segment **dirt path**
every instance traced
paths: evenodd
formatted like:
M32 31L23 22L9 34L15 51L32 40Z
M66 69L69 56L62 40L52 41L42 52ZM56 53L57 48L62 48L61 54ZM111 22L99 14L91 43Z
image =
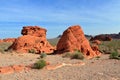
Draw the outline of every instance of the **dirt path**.
M68 63L73 64L79 62L83 62L86 64L82 66L64 66L60 68L53 70L48 70L44 68L45 69L40 70L32 69L32 70L17 72L10 74L0 74L0 80L120 80L120 60L113 60L109 59L109 55L103 55L99 58L100 59L96 58L89 60L76 60L74 59L72 60L68 58L62 58L61 56L57 55L48 55L46 59L46 61L49 61L52 65L64 63ZM37 61L39 57L39 55L31 54L14 54L8 53L10 54L0 54L0 67L12 65L17 64L22 64L27 65L33 63Z

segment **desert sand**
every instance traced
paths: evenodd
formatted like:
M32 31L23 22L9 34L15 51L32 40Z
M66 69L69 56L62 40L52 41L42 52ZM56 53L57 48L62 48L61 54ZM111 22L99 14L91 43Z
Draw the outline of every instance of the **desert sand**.
M107 55L103 55L99 58L96 58L88 60L87 59L81 60L66 58L64 58L60 55L49 55L44 59L47 61L52 65L64 63L68 63L72 64L78 62L84 62L85 64L86 65L72 66L64 66L54 70L48 70L45 68L38 70L39 69L24 70L22 71L9 74L0 74L0 80L120 80L120 62L119 60L109 59L109 55L105 54ZM40 55L36 54L30 54L32 53L25 54L7 53L1 54L0 52L0 67L8 66L13 65L18 65L20 64L27 65L35 63L40 57Z

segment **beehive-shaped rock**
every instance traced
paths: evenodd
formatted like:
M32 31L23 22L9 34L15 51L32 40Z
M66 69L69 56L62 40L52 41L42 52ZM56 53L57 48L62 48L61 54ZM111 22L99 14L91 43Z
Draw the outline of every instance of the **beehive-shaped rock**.
M72 26L68 28L68 29L64 31L62 36L57 45L57 53L73 52L75 51L73 50L79 50L83 53L85 57L89 57L90 58L100 55L100 53L95 53L92 49L89 43L89 42L84 35L84 33L82 29L79 25L75 25L77 26Z

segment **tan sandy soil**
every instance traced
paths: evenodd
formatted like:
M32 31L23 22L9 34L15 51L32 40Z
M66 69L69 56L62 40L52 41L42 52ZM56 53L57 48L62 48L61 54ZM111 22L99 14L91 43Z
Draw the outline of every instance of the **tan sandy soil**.
M113 60L109 59L109 55L102 55L99 59L95 58L90 60L76 60L74 59L72 60L68 58L63 58L59 55L49 55L46 57L46 61L50 62L51 65L62 63L71 63L84 62L85 64L86 65L78 66L66 66L59 68L55 70L49 70L45 69L45 68L40 70L34 69L27 71L23 71L10 74L0 74L0 80L120 80L120 60ZM39 55L33 54L21 54L9 53L1 54L0 52L0 67L13 65L16 64L21 64L28 65L34 63L39 59Z

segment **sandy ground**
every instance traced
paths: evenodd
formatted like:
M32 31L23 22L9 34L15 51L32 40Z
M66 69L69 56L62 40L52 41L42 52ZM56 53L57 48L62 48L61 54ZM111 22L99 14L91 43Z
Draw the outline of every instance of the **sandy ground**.
M34 69L27 71L23 71L10 74L0 74L0 80L120 80L120 60L115 60L109 59L109 55L102 55L99 59L95 58L90 60L78 60L72 59L72 60L68 58L63 58L59 55L49 55L46 57L46 61L48 61L52 64L63 63L72 63L81 62L85 62L85 65L79 66L65 66L55 70L46 70L45 68L40 70ZM29 54L19 54L9 53L1 54L0 52L0 67L12 65L17 64L19 65L20 64L28 65L33 63L37 61L39 59L39 55L33 54L27 53Z

